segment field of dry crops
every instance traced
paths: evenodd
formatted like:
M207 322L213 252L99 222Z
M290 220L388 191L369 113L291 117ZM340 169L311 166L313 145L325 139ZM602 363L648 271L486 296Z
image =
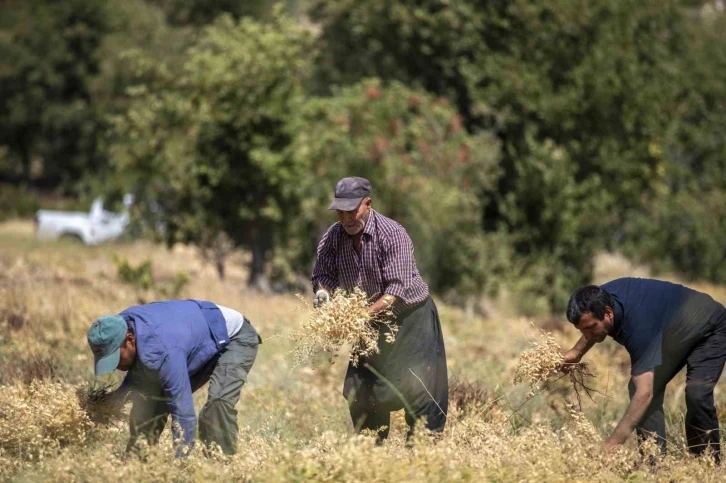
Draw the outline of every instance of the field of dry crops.
M31 223L11 222L0 225L0 480L33 481L127 481L131 478L152 481L382 481L588 481L707 481L726 480L722 473L705 461L693 460L683 453L683 376L673 382L666 398L670 455L665 459L642 457L632 441L617 453L604 454L600 441L614 426L627 401L628 355L611 341L597 347L586 358L597 377L590 383L601 393L582 401L582 413L566 381L545 385L531 396L527 385L512 385L517 358L544 327L562 347L573 344L578 334L561 319L519 319L500 307L490 318L479 318L445 306L441 309L451 382L451 410L443 439L434 442L422 435L410 449L404 445L405 424L401 413L392 420L391 439L380 447L374 446L372 437L353 437L345 403L340 393L347 358L344 353L332 367L324 356L314 371L309 364L295 367L289 356L293 342L279 335L301 326L306 317L294 296L263 296L244 289L245 272L232 266L225 281L217 280L214 268L201 262L193 250L179 247L171 251L143 242L90 248L72 244L34 242ZM198 449L187 459L174 461L168 430L159 448L149 448L145 458L124 459L127 430L125 424L99 425L89 420L76 395L92 378L90 353L84 335L92 318L162 296L181 271L191 279L179 296L207 299L238 309L250 319L265 340L239 404L241 430L238 455L204 457ZM151 259L154 284L137 287L118 280L118 260L126 260L131 267ZM602 256L598 266L598 282L624 274L646 275L647 270L613 256ZM725 289L701 285L722 301L726 301ZM717 402L726 416L726 395L717 390ZM204 403L204 389L194 397L198 408ZM100 382L118 383L118 374Z

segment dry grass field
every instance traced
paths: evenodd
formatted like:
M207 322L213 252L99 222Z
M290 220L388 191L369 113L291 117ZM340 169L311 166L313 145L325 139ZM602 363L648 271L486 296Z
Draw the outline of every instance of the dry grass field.
M0 225L0 480L27 481L292 481L376 482L471 481L721 481L726 476L706 460L693 459L683 453L683 375L672 383L666 399L669 436L669 457L662 459L640 455L633 441L615 453L603 453L601 440L613 428L627 401L628 353L611 341L599 345L586 358L597 377L591 383L600 393L582 401L582 413L565 380L547 385L530 399L527 385L512 385L517 358L543 327L564 347L572 345L579 334L561 318L522 319L505 315L483 319L446 306L441 307L451 383L451 409L444 437L436 442L421 434L411 448L404 445L405 425L402 412L392 419L391 439L377 447L371 437L353 435L341 389L347 354L331 366L324 357L315 369L308 364L291 369L292 341L278 335L300 326L305 318L294 295L265 296L245 290L245 274L237 263L224 281L218 280L213 266L203 263L192 248L170 250L144 242L93 247L33 240L30 222L10 222ZM165 297L181 271L190 278L178 296L211 300L241 310L253 323L264 340L238 407L240 424L239 454L203 456L198 446L187 459L174 460L169 430L158 448L149 448L144 458L123 456L128 430L125 423L103 425L92 423L79 404L77 392L94 379L85 334L90 321L101 314L114 313L139 302ZM647 275L647 268L633 266L617 256L604 255L598 261L597 282L627 274ZM144 288L118 280L118 263L124 259L133 268L150 259L154 282ZM725 302L726 288L696 285ZM718 389L717 402L726 416L726 395ZM205 401L205 389L194 395L198 410ZM99 382L118 383L118 373Z

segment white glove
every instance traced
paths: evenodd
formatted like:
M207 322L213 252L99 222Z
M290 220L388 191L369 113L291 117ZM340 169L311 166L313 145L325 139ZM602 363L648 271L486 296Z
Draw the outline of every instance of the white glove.
M313 305L316 309L325 303L329 302L330 298L330 294L325 289L321 289L316 292L313 301Z

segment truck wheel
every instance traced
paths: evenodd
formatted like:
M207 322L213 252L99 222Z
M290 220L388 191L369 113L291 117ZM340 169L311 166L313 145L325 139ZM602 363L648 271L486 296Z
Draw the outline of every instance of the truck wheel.
M67 242L78 243L83 243L83 239L77 234L73 233L63 233L60 237L60 239Z

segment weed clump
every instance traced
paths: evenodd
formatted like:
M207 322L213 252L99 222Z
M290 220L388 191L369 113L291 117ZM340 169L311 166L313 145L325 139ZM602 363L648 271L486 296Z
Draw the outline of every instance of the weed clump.
M379 353L379 328L382 328L386 343L394 343L398 328L392 320L391 312L380 313L374 318L368 311L368 297L361 289L356 288L349 293L339 289L334 292L329 302L317 308L312 308L304 298L300 297L304 304L303 309L309 311L309 317L300 330L289 332L287 336L295 342L296 346L291 353L295 366L314 359L322 352L331 352L330 363L344 345L351 344L350 360L354 366L358 365L360 358Z

